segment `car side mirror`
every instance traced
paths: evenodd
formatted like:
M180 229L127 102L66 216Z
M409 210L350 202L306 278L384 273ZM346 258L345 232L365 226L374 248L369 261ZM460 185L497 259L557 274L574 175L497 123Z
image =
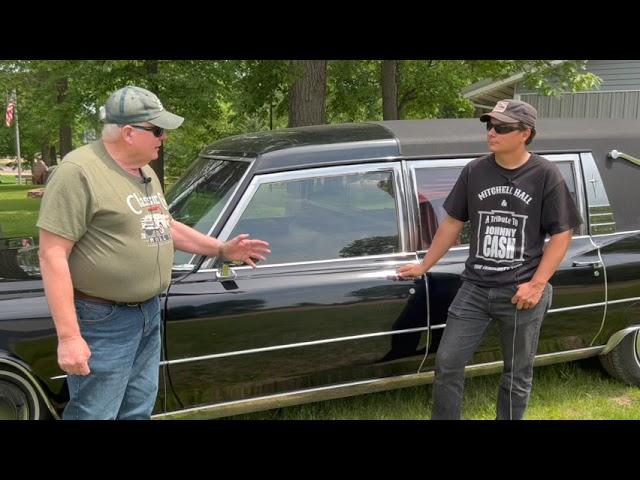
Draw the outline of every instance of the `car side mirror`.
M237 277L237 273L232 269L231 263L223 262L215 272L216 278L219 281L233 281Z
M223 262L215 272L216 279L217 279L225 290L235 290L239 288L236 282L234 281L238 274L232 269L232 263Z

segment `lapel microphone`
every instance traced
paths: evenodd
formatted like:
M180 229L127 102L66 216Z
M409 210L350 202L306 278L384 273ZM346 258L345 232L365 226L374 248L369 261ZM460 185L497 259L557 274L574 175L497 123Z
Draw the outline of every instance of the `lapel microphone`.
M141 168L140 168L138 169L141 177L141 183L146 184L151 182L153 178L145 176Z

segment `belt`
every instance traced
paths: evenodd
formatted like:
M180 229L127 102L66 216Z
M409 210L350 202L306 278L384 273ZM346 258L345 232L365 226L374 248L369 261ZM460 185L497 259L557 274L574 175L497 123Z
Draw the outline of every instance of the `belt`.
M139 302L119 302L103 298L92 296L78 290L74 288L74 298L84 300L91 301L97 303L115 305L125 305L129 307L136 307L146 302L147 301Z

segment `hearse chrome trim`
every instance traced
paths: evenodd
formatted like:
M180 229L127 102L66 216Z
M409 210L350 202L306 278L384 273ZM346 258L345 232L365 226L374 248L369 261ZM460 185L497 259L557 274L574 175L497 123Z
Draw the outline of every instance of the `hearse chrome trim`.
M196 407L154 415L150 418L156 420L179 419L198 419L217 418L265 410L334 399L400 388L415 386L432 383L434 379L434 370L428 372L351 382L338 385L333 385L247 399ZM538 366L592 357L598 354L602 350L603 346L599 346L556 353L537 355L534 364ZM473 365L465 367L465 376L470 377L503 371L503 360L481 364Z
M607 302L601 302L567 307L563 307L549 310L548 313L554 313L575 310L585 309L597 307L614 304L624 303L631 302L640 301L640 297L634 297L632 298L621 299L615 300L610 300Z
M265 347L214 354L195 357L188 357L174 360L170 360L161 362L162 365L173 365L220 358L257 353L295 348L320 345L330 343L365 339L415 332L427 331L427 327L418 327L417 328L389 331L341 337L304 342L277 345Z
M616 347L627 335L635 332L640 330L640 325L635 325L626 328L615 333L610 337L606 345L603 350L600 354L604 355L608 353Z
M383 259L393 257L400 257L397 262L391 261L385 263L385 264L394 265L398 263L406 263L408 257L414 257L413 252L397 252L399 253L370 255L366 256L334 258L332 259L314 260L297 262L289 262L265 265L257 265L255 270L287 266L293 266L312 265L339 262L346 262L367 259ZM245 265L233 267L236 270L254 270L251 266ZM200 272L213 272L216 270L208 267L197 270ZM404 257L404 261L400 259Z

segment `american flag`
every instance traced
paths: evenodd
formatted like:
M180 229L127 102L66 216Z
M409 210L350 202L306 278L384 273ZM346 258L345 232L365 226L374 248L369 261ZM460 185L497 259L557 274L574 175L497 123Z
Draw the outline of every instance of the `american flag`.
M7 107L5 118L5 123L6 127L11 127L12 122L14 114L15 104L15 98L11 97L9 100Z

